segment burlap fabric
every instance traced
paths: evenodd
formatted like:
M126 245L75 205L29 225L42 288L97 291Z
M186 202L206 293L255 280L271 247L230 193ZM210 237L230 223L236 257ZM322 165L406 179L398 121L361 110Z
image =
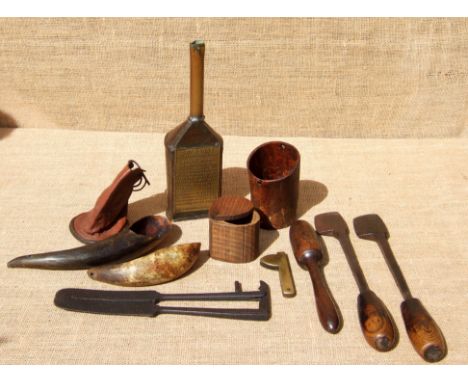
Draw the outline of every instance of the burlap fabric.
M336 336L325 333L317 319L309 276L290 259L299 295L287 301L281 295L277 273L260 267L258 261L239 265L223 263L204 256L197 269L183 279L153 288L163 292L230 291L238 279L246 290L257 289L260 278L272 286L273 315L270 321L257 323L171 316L152 318L98 316L61 311L52 304L56 290L66 287L118 289L89 279L84 271L47 271L6 268L6 262L17 255L72 247L80 244L68 233L68 222L76 213L91 208L100 191L129 158L137 160L146 170L152 186L132 195L129 211L131 222L147 214L165 213L165 173L162 134L182 121L188 113L188 43L198 37L206 40L205 112L209 123L225 137L224 193L248 195L245 161L250 150L269 139L279 138L295 144L302 154L300 216L312 222L315 214L338 209L351 226L353 216L373 212L380 214L391 231L391 244L415 296L419 297L442 328L450 351L443 363L464 363L468 362L466 329L468 256L466 217L468 213L467 162L468 20L462 19L0 19L0 127L31 127L36 129L0 128L0 263L0 362L6 364L77 364L284 363L423 363L408 341L399 310L401 298L376 244L351 237L370 285L389 307L400 330L400 343L394 351L381 355L370 348L361 335L356 312L357 289L337 241L326 238L330 260L325 272L344 317L344 329ZM208 247L208 219L178 223L183 232L180 242L202 241L202 250ZM292 256L287 230L261 233L262 254L284 251ZM347 138L438 137L434 139L342 139ZM111 130L119 132L91 132L82 130Z
M163 133L97 132L39 128L1 130L0 149L2 156L0 198L0 362L34 364L159 364L204 363L249 364L344 363L417 364L423 362L413 350L405 332L399 308L401 297L376 244L358 239L353 233L351 238L370 285L389 307L400 330L400 343L395 350L383 355L370 348L361 334L356 311L357 288L338 243L332 238L325 238L330 260L324 271L344 317L344 327L338 335L329 335L321 327L316 314L309 274L299 268L292 256L287 229L261 233L262 253L289 252L298 294L294 299L283 299L277 272L262 268L257 260L247 264L228 264L204 257L198 269L182 279L152 288L162 292L233 291L235 279L241 281L245 290L255 290L262 279L272 287L273 316L269 322L247 322L165 315L155 318L101 316L63 311L52 305L55 292L61 288L74 287L115 290L120 288L91 280L84 271L49 271L6 268L7 261L17 255L72 247L79 244L68 231L68 220L77 213L91 207L97 195L127 159L134 158L146 169L151 186L131 196L129 211L131 221L147 214L163 214L165 209L165 181ZM352 217L367 213L378 213L388 225L391 235L390 242L414 295L420 298L445 333L449 352L443 363L466 363L468 359L467 314L468 234L467 139L332 139L280 137L296 146L302 155L299 215L310 222L317 213L339 210L352 228ZM224 193L248 195L248 185L245 164L249 151L269 138L225 136ZM180 242L202 241L202 249L208 249L208 219L179 222L183 233Z
M13 116L19 126L101 130L164 132L181 122L188 112L189 42L202 37L206 42L205 110L210 122L221 134L259 136L370 137L455 137L461 135L468 122L468 19L295 19L273 18L233 19L98 19L0 19L0 111ZM13 122L0 118L0 125Z

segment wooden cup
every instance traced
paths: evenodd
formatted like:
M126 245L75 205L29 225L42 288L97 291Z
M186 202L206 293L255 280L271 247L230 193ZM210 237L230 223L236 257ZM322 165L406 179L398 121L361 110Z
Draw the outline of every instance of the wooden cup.
M297 219L297 207L299 192L300 158L300 154L296 148L290 144L279 141L272 141L261 145L252 151L247 161L251 199L255 207L259 211L261 218L261 227L267 229L279 229L290 226Z

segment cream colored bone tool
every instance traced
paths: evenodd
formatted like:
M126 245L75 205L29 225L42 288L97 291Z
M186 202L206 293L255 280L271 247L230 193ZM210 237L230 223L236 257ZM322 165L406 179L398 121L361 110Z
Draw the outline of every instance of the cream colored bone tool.
M273 254L264 256L260 259L260 263L265 267L272 269L278 269L279 273L281 289L284 297L294 297L296 294L295 284L293 279L289 261L287 254L283 252L278 252L277 254Z
M116 285L129 286L146 286L155 285L171 281L180 277L191 269L199 257L201 244L196 242L163 248L149 254L125 263L111 264L107 264L97 267L88 270L88 274L92 279Z

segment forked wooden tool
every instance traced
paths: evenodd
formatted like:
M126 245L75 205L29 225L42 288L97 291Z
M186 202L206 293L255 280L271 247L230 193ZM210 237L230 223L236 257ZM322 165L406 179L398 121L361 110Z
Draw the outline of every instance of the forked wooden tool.
M370 289L360 266L355 252L349 237L349 229L343 217L337 212L330 212L315 216L315 226L318 233L323 236L331 236L336 238L340 243L359 289L358 302L358 312L361 328L364 336L369 345L378 351L384 352L393 349L396 345L398 341L398 332L392 316L380 298Z
M297 262L308 269L313 285L317 310L321 324L326 331L335 334L341 330L342 326L342 318L338 307L329 289L322 271L322 265L323 256L320 242L316 233L312 226L307 222L303 220L298 220L292 224L289 231L291 243Z
M419 299L412 297L411 293L404 277L388 242L389 233L382 219L378 215L370 214L358 217L354 219L354 228L356 233L360 238L377 242L383 254L389 268L404 299L401 305L401 310L407 333L412 344L417 353L427 362L437 362L443 359L447 353L447 346L442 332L436 323L424 307Z
M296 295L296 291L288 257L286 253L282 252L278 252L277 254L272 254L263 256L260 260L261 265L267 268L274 269L279 271L280 285L281 285L282 293L284 297L292 297Z

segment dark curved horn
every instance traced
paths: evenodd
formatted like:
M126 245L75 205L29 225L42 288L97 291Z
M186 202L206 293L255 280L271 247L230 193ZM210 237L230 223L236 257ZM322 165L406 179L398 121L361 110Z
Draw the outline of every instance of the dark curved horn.
M7 263L8 267L13 268L31 268L65 270L72 270L85 269L111 262L126 261L136 258L155 248L161 241L165 239L171 230L171 223L165 218L161 216L147 216L134 223L129 229L122 232L105 240L88 245L70 249L18 257Z

